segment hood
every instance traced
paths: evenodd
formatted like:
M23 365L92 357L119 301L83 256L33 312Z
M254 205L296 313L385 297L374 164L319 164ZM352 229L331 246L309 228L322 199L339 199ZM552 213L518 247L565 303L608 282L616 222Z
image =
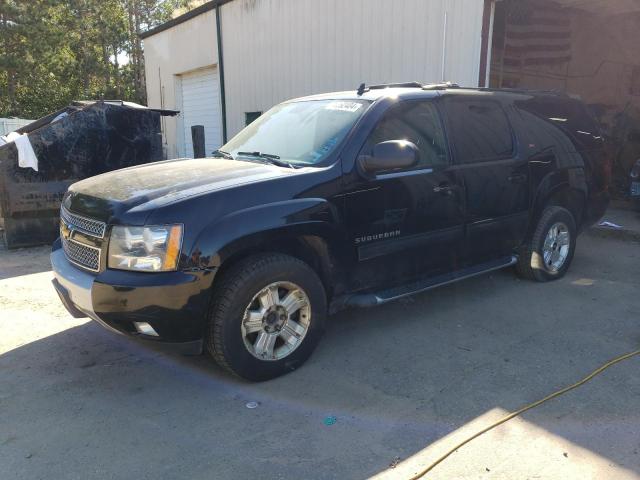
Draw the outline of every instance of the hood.
M72 185L65 200L65 206L74 212L83 213L92 217L106 219L122 211L139 212L148 212L152 209L189 197L246 184L267 180L293 174L295 170L266 164L218 158L204 158L202 159L182 159L159 162L113 171L80 181Z

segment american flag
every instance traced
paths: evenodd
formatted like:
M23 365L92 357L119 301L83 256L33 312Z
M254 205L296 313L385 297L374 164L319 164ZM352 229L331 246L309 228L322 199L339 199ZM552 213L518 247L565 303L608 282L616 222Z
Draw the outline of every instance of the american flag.
M535 2L516 0L508 3L507 18L507 23L505 31L504 58L504 66L509 67L555 66L567 62L571 59L571 22L568 10L552 2Z

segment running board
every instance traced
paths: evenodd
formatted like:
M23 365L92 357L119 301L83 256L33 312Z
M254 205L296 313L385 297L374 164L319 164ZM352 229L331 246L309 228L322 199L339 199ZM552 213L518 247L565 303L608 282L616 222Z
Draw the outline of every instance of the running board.
M379 305L411 295L423 292L437 287L473 277L489 272L512 266L517 262L517 256L510 256L476 265L468 268L417 281L404 285L372 293L360 294L353 295L346 300L345 306L356 307L370 307Z

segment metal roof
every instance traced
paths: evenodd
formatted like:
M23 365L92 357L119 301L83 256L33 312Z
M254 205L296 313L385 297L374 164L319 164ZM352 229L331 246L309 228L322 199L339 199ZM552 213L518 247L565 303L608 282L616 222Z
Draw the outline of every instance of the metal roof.
M640 0L553 0L558 4L565 7L580 9L594 14L603 15L610 15L636 13L640 12ZM194 9L140 34L140 38L144 39L178 25L202 14L234 0L211 0ZM535 0L531 0L533 5Z
M144 39L180 24L200 15L232 1L233 0L213 0L203 4L198 7L183 14L151 29L141 33L139 38Z

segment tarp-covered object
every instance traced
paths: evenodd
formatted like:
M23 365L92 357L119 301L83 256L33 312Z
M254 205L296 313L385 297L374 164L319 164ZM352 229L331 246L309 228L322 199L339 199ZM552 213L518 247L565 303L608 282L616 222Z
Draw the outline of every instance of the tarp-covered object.
M21 168L18 163L18 150L14 142L0 146L0 217L4 218L5 242L9 248L34 245L52 242L57 237L60 202L69 185L81 179L125 167L161 160L163 155L160 122L161 115L173 115L178 112L152 109L120 101L110 102L97 101L93 102L75 102L70 106L19 129L18 133L26 134L37 157L38 171L31 168Z

